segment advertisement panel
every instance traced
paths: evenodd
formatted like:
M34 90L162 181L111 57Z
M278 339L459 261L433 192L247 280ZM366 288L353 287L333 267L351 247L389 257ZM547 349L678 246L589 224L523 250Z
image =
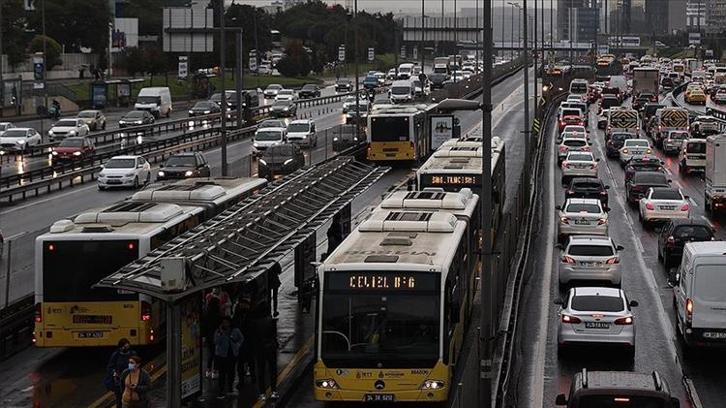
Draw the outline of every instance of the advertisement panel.
M446 141L454 137L454 115L438 115L436 116L430 116L430 123L431 145L432 152L436 150Z
M134 47L138 47L138 18L114 18L114 26L111 33L111 38L112 52L119 52L127 48Z
M188 399L201 391L202 365L202 342L200 322L201 316L201 299L193 296L181 304L181 316L182 320L181 325L182 332L181 345L181 362L182 360L181 375L182 379L181 386L181 393L182 399Z

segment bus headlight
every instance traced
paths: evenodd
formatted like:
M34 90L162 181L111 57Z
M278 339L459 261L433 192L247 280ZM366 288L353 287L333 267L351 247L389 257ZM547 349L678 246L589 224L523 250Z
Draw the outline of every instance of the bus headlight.
M422 384L421 389L424 390L436 390L444 388L445 383L443 381L431 380L427 380Z
M335 380L331 379L325 379L321 380L317 380L315 385L319 388L328 389L337 389L339 388Z

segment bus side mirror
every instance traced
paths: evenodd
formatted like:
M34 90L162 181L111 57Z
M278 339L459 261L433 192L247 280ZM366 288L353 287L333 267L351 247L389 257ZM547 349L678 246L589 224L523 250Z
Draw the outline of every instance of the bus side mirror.
M558 406L566 406L567 404L567 400L564 394L561 394L557 395L555 403Z

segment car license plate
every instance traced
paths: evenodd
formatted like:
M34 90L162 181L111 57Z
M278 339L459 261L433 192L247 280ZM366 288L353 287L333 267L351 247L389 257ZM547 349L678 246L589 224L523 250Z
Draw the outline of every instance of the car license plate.
M82 339L101 338L103 337L103 332L101 331L83 331L77 333L77 337Z
M600 266L600 262L581 262L581 265L588 267L591 267Z
M726 339L726 332L704 332L703 335L704 338L713 339Z
M610 323L608 322L585 322L585 328L590 329L609 329L610 327Z
M122 182L119 180L108 180L107 183L108 184L120 185Z
M575 220L575 224L578 225L590 225L590 224L589 220Z
M663 210L667 210L671 211L676 209L676 207L674 206L659 206L659 209Z
M365 394L364 402L392 402L396 399L394 399L394 394Z

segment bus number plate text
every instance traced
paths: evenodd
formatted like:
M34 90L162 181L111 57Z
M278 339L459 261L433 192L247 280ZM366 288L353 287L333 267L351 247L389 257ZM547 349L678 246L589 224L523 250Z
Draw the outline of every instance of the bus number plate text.
M394 400L394 394L365 394L365 397L364 401L367 402L393 402Z
M102 338L103 336L103 332L101 331L84 331L82 332L77 332L78 338L88 339L91 338Z

